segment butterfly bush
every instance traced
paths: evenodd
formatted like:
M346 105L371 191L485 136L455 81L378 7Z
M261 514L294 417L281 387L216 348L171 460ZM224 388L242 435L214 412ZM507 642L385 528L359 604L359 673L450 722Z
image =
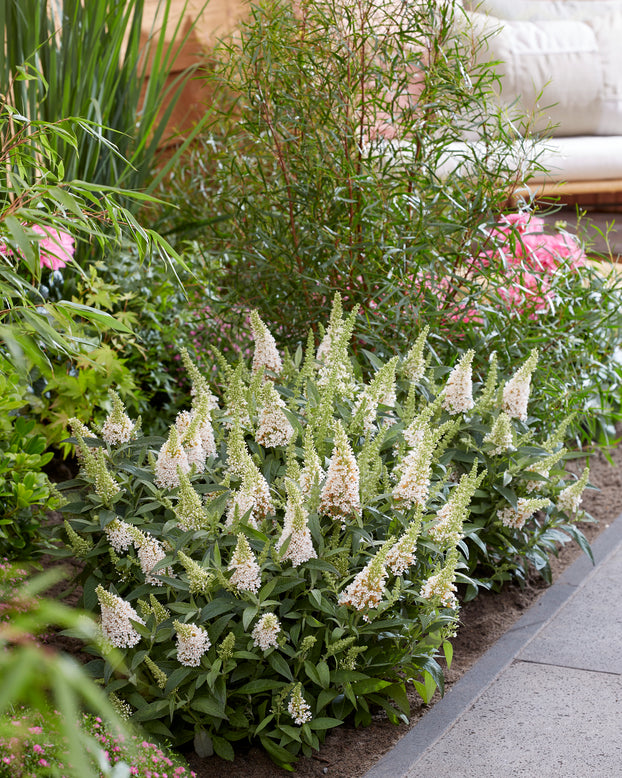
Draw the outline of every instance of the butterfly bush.
M194 739L196 751L234 758L234 742L249 741L261 745L278 765L290 765L299 753L317 749L327 730L350 718L358 724L371 722L372 706L381 706L395 723L409 716L407 686L444 683L436 655L455 632L460 597L540 567L563 533L580 538L574 523L587 475L574 480L564 474L563 430L538 443L528 413L531 376L536 374L536 353L508 379L499 382L494 360L483 383L473 373L471 351L457 359L455 368L428 368L424 330L405 357L375 362L368 378L348 350L356 311L345 314L337 296L319 348L313 334L295 354L277 354L267 326L254 313L250 318L260 357L232 366L215 352L221 383L211 386L185 352L182 360L194 386L187 405L163 439L133 432L124 440L86 436L84 423L72 422L82 472L67 490L65 552L81 558L84 605L101 617L102 632L125 658L124 667L99 644L91 670L148 731L183 742ZM508 411L504 386L520 382L520 414ZM266 434L266 407L272 408L283 436ZM126 412L115 405L116 419Z

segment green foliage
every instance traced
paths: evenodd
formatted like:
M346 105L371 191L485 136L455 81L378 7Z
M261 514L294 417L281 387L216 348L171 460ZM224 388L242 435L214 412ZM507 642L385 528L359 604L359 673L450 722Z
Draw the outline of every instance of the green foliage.
M75 419L72 423L82 469L79 479L66 485L69 534L62 530L62 540L83 562L84 606L92 610L101 605L103 633L125 654L126 674L105 651L90 666L91 673L133 707L133 718L151 732L183 742L194 739L195 749L233 759L235 742L249 739L262 745L276 763L288 767L299 752L310 753L329 730L351 716L357 724L370 723L372 706L381 706L395 723L409 715L405 684L411 680L425 700L444 682L435 657L453 633L457 606L455 581L477 588L474 577L492 561L520 575L528 551L551 552L551 537L569 518L548 497L560 502L565 475L529 477L543 480L547 496L528 505L533 510L509 527L497 514L516 504L505 476L515 432L524 437L522 399L534 367L535 354L503 391L497 387L495 370L474 404L471 394L471 352L445 380L447 369L425 370L424 333L404 360L393 359L384 364L371 354L374 376L366 383L347 353L356 311L344 318L337 298L324 339L317 350L311 336L306 349L282 361L269 331L255 312L250 316L255 346L251 371L242 362L234 369L220 358L223 402L219 408L206 380L184 354L184 364L193 383L192 413L180 413L166 440L143 436L120 408L103 425L100 438ZM552 439L526 454L519 441L512 473L519 480L560 442ZM575 493L563 503L572 514L579 498ZM520 421L503 421L503 406ZM536 508L546 508L546 518L532 518ZM477 511L466 525L472 499Z
M32 715L30 726L39 726L41 715L49 723L55 710L56 733L63 746L66 762L64 774L71 778L101 778L100 769L88 755L99 753L99 745L86 729L76 725L85 709L101 719L109 732L119 735L125 728L108 699L86 674L80 664L67 655L53 652L39 642L38 635L52 627L61 627L86 640L94 639L96 625L83 613L50 600L36 598L58 580L58 571L52 571L23 583L27 573L2 564L0 568L0 595L3 607L0 628L0 749L5 749L1 741L21 735L12 723L14 719ZM2 775L14 776L4 762Z
M271 323L278 342L293 349L305 339L310 310L320 320L327 315L335 289L350 303L360 305L357 343L384 358L408 346L425 321L431 326L434 364L451 364L458 351L476 350L477 372L483 375L489 355L496 352L501 366L508 373L535 347L541 348L541 407L532 410L544 425L556 426L571 410L590 407L590 416L580 415L571 433L584 440L612 437L611 418L619 409L620 365L613 356L622 336L622 311L619 278L604 279L597 268L566 266L549 280L536 271L539 286L552 284L550 305L535 312L507 304L507 289L522 283L507 275L512 256L499 254L498 216L507 208L507 195L539 165L511 124L490 102L496 85L493 64L475 64L484 41L475 40L457 4L430 2L393 5L377 0L335 3L307 0L294 11L290 2L270 2L253 7L240 35L216 52L214 120L193 153L166 186L181 212L166 223L183 238L194 237L219 271L200 275L212 292L214 314L239 327L239 309L255 308ZM477 258L490 253L487 265Z
M110 405L108 397L109 391L114 388L121 392L132 408L139 408L141 395L130 370L114 348L105 343L92 343L90 350L82 355L76 357L70 362L58 360L52 372L44 371L33 383L37 390L37 396L31 399L32 411L35 415L37 430L44 434L48 445L53 446L65 455L70 454L71 446L66 440L70 434L68 422L74 415L95 416L102 420ZM107 336L105 328L100 334L103 339ZM38 372L33 370L30 378L34 379Z
M0 26L4 42L0 59L0 91L19 114L32 122L26 131L36 130L36 122L56 123L59 117L76 117L92 131L83 133L76 140L56 134L49 139L50 147L63 161L66 179L87 181L92 185L116 186L142 191L149 185L156 162L157 150L165 138L166 125L186 83L193 73L192 67L174 78L169 78L177 49L190 36L191 28L181 31L183 11L175 28L169 22L170 0L159 2L151 34L146 37L143 33L144 0L105 0L96 3L77 0L8 0L0 6ZM126 203L135 211L140 202L130 198ZM37 178L33 169L25 174L31 183ZM166 169L177 156L173 153Z
M0 463L0 557L25 560L30 559L40 542L41 525L45 517L45 512L57 508L60 502L59 496L42 469L52 457L52 453L46 453L46 438L32 432L36 422L19 414L27 403L27 393L18 376L10 370L5 362L5 370L0 371Z
M131 331L138 321L122 308L127 298L117 285L105 285L97 276L98 260L119 245L132 245L136 274L143 272L146 263L166 267L174 279L173 263L185 267L177 253L155 231L143 228L126 208L119 205L121 200L147 205L152 200L139 193L64 178L65 162L53 148L55 138L78 148L78 138L95 131L78 120L64 120L53 124L30 122L5 105L0 111L0 129L7 141L2 150L3 165L0 180L0 290L5 304L0 314L0 339L10 360L35 390L30 401L49 444L59 444L68 434L67 419L76 414L91 415L94 408L106 402L108 389L115 385L138 408L141 394L123 360L128 344L137 342ZM73 253L77 243L77 254L89 252L92 264L87 270L80 267Z
M290 343L306 336L309 309L327 317L334 291L338 289L351 304L361 304L358 332L376 346L403 348L420 328L419 281L416 276L420 266L434 275L459 274L486 218L500 208L514 173L511 154L502 154L516 140L490 104L492 73L484 66L465 76L475 45L454 16L453 3L400 4L399 12L378 0L340 4L311 0L294 11L290 2L272 2L252 7L239 36L216 52L214 87L220 108L191 161L169 183L181 207L184 235L196 224L200 242L223 261L227 274L221 290L226 304L256 309L274 324L275 333ZM463 139L466 130L476 130L483 144L477 153L466 145L457 160L469 169L444 178L438 174L450 144Z
M41 234L66 235L77 241L96 244L102 251L125 236L135 244L140 258L157 258L170 265L180 257L155 231L141 227L128 210L118 204L121 197L145 204L150 200L144 195L81 181L67 181L64 177L65 163L53 147L53 139L60 139L76 148L80 133L90 131L77 120L68 119L53 124L30 122L4 104L0 109L0 132L5 140L0 156L2 163L0 181L0 267L0 290L4 303L0 316L0 337L10 349L16 364L23 357L43 369L49 368L49 354L69 356L80 352L84 321L96 329L106 327L128 333L128 327L108 313L72 300L49 300L49 287L41 283L49 268L53 272L71 260L69 251L62 252L63 260L48 259L43 255ZM81 272L74 262L75 272Z
M214 299L215 286L208 282L219 274L217 264L203 256L192 244L184 246L184 260L192 269L192 274L179 269L179 281L161 264L141 265L136 250L129 245L110 255L107 262L89 268L90 275L75 286L74 296L89 305L109 312L133 330L130 336L110 330L102 334L103 341L123 358L127 370L126 385L121 392L128 404L137 409L152 432L163 433L183 402L189 385L179 357L179 349L185 346L205 373L214 374L216 367L209 349L216 345L228 359L249 346L249 338L236 338L231 324L214 313L218 306ZM76 410L74 414L82 418L91 417L93 410ZM133 399L127 385L130 379L136 387ZM114 387L115 380L109 377L106 385Z

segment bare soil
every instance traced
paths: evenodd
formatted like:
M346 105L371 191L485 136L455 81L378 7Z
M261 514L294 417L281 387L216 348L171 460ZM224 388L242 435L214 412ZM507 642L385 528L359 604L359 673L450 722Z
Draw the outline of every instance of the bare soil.
M333 778L360 778L402 736L423 716L428 708L412 691L410 725L392 725L381 710L369 727L359 728L346 724L331 731L319 752L308 758L300 758L294 774L299 778L326 776ZM480 592L477 598L461 607L459 632L453 642L454 656L451 667L446 673L446 690L450 688L544 592L546 585L540 578L533 577L523 589L516 585L506 587L501 593ZM591 543L622 511L622 445L610 452L611 463L601 452L590 456L590 480L595 489L585 492L583 506L595 521L580 523L580 527ZM261 749L254 747L236 754L235 762L228 762L215 756L202 760L194 754L187 754L188 761L199 778L276 778L290 774L276 766ZM576 544L569 543L560 548L558 556L552 559L554 581L582 552ZM59 648L76 654L76 646L70 639L57 636L50 641ZM578 459L575 465L579 471L583 463Z

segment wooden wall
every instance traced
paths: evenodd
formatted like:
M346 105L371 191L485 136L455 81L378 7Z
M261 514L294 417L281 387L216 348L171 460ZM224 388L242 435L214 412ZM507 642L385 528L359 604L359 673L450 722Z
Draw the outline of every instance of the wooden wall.
M173 76L192 64L208 62L210 50L219 37L232 31L245 12L246 0L209 0L206 5L205 0L171 0L171 9L167 26L171 39L177 26L181 22L177 40L183 38L192 23L197 22L188 39L176 54ZM172 115L169 127L171 133L180 132L192 125L201 115L209 98L209 93L199 79L192 79L188 84ZM159 0L145 0L143 31L145 39L154 28L159 29L162 24L162 13L158 14Z

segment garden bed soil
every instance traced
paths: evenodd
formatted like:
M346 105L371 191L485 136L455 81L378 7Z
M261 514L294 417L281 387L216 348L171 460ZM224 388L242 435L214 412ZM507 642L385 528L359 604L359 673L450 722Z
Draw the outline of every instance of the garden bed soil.
M383 711L378 712L370 726L358 728L347 724L330 731L319 752L298 761L294 774L300 778L327 776L334 778L360 778L401 737L407 732L428 709L411 689L409 693L411 704L410 723L397 726L390 723ZM453 641L454 655L451 667L446 673L446 690L450 688L542 594L547 587L543 580L533 576L522 589L517 585L508 586L500 593L491 593L481 590L477 598L461 607L459 632ZM583 506L596 522L584 522L579 525L590 542L622 512L622 445L609 453L610 461L601 452L590 457L590 482L596 489L585 492ZM255 747L237 753L233 763L215 756L202 760L193 753L185 755L198 778L274 778L291 774L277 767L261 749ZM571 542L561 548L551 562L554 580L582 553L577 544ZM47 640L50 644L75 655L80 653L74 639L56 635ZM75 591L69 599L70 604L75 604L78 595ZM578 472L583 463L578 459L575 465ZM63 585L54 587L59 593ZM438 692L431 704L439 698Z

